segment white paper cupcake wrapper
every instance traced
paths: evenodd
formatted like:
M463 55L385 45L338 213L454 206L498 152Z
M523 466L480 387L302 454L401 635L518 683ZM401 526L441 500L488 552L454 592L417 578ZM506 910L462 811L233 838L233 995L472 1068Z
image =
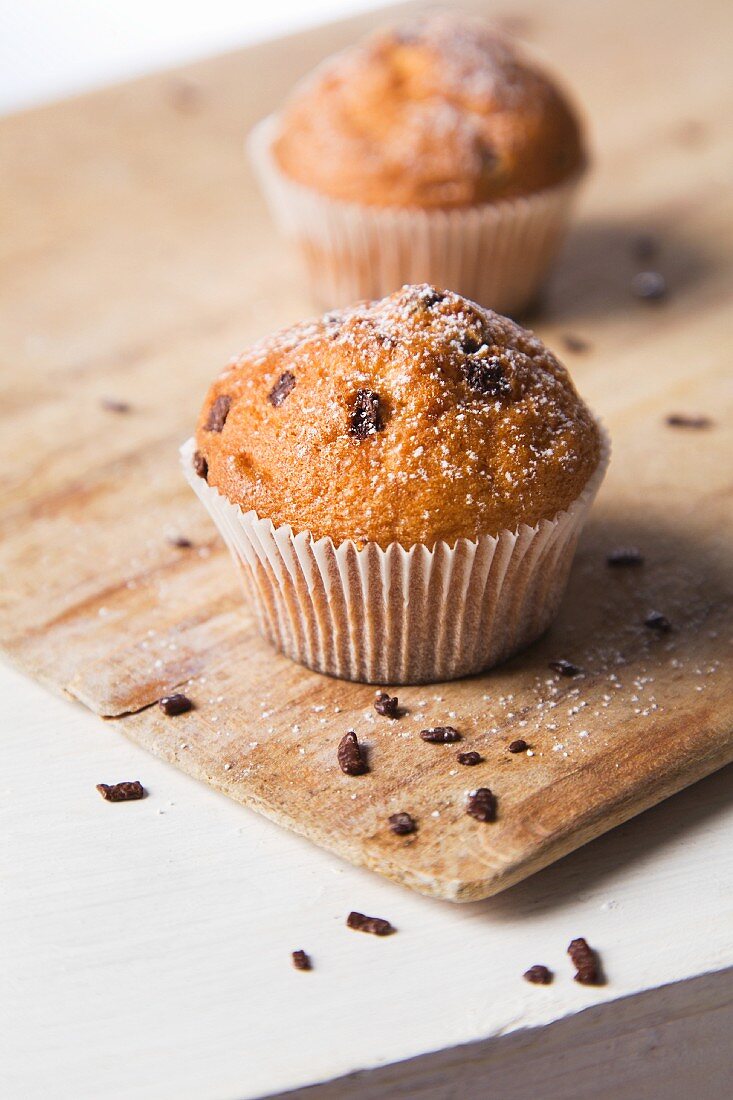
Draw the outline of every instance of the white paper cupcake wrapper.
M359 300L381 298L407 284L425 282L459 293L501 313L518 314L533 302L567 226L580 175L558 186L516 200L503 200L462 209L436 210L381 207L338 201L297 183L280 170L270 150L278 119L271 115L256 126L247 139L250 155L273 217L280 230L295 245L305 261L315 299L325 310L347 305Z
M336 677L385 685L436 682L476 673L498 663L536 639L550 624L562 598L580 530L604 475L611 449L605 432L599 465L577 501L553 519L476 540L459 539L453 547L441 542L430 550L420 543L407 550L395 542L385 549L372 542L360 548L350 540L335 546L330 538L314 539L308 531L294 532L289 525L279 526L230 502L192 470L193 439L180 448L185 475L227 544L258 615L260 629L277 649L310 668Z

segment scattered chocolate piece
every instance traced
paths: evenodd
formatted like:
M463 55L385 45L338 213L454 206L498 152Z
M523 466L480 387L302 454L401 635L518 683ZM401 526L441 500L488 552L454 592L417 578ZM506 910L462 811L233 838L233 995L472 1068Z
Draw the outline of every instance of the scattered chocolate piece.
M488 823L496 821L497 801L496 797L490 789L481 787L477 789L469 794L466 810L467 814L482 822Z
M568 333L562 337L565 348L569 351L580 354L590 350L591 344L586 340L573 334Z
M231 407L231 398L226 395L219 395L211 406L208 418L204 428L207 431L219 433L223 430L225 424Z
M189 80L178 80L171 86L170 95L170 101L173 108L183 114L194 113L200 106L203 98L200 87L196 84Z
M461 372L468 387L472 392L491 397L499 397L506 396L510 391L510 387L505 375L503 367L498 358L486 356L482 358L470 357L461 363Z
M189 549L193 547L193 542L185 536L168 536L167 541L171 546L182 549Z
M391 697L386 693L382 692L377 695L374 701L374 709L379 714L394 719L399 717L400 713L398 697Z
M542 964L537 964L532 966L525 972L523 976L525 980L533 984L538 984L549 985L553 980L553 973L549 968Z
M282 404L293 389L296 383L295 376L289 371L285 371L271 390L268 395L268 400L274 407L278 407Z
M568 677L574 677L580 674L581 669L570 661L563 659L549 661L549 668L563 676Z
M520 738L511 742L508 747L508 751L513 754L518 754L526 751L529 747L527 741Z
M120 802L134 800L138 800L144 798L146 793L142 785L139 781L125 781L111 785L102 783L96 785L96 788L105 800L112 802Z
M653 233L640 233L631 240L631 251L634 258L640 262L648 262L656 258L659 252L659 240Z
M119 399L108 397L103 397L100 401L101 407L106 411L120 414L124 414L131 411L131 405L127 402Z
M208 462L202 453L197 450L193 456L193 467L196 474L200 477L206 480L208 476Z
M677 427L696 430L705 429L711 427L713 423L712 419L704 415L671 414L666 417L666 425L673 427Z
M672 629L671 621L663 614L656 611L651 611L645 620L645 626L660 633L669 633Z
M292 962L295 969L302 971L308 971L312 970L312 965L311 960L307 953L303 949L299 949L292 952Z
M651 271L642 271L633 276L631 283L631 290L634 296L641 300L653 302L662 300L666 296L667 286L665 279L659 272Z
M159 707L166 716L176 716L187 712L193 709L193 703L185 694L179 693L175 693L171 695L163 697L159 700Z
M604 985L604 979L597 954L588 944L583 937L572 940L567 950L576 971L574 978L579 983L589 985Z
M360 913L353 911L348 915L346 923L349 928L380 936L385 936L391 934L396 931L389 921L378 917L370 917Z
M380 400L378 394L368 389L359 389L357 393L351 411L349 433L356 438L362 440L382 430L383 426L380 410Z
M475 751L458 752L456 758L459 764L466 766L475 766L482 762L483 759L479 753Z
M363 774L368 770L367 765L355 732L351 730L344 735L338 746L337 757L340 768L346 775L355 776Z
M611 551L607 557L607 564L612 567L629 567L642 565L645 559L638 549L630 547L620 548Z
M407 835L415 832L417 828L417 824L415 820L409 813L403 812L400 812L390 815L388 819L391 831L397 835Z
M425 741L431 743L453 743L459 741L461 737L457 730L450 726L437 727L421 730L419 736Z

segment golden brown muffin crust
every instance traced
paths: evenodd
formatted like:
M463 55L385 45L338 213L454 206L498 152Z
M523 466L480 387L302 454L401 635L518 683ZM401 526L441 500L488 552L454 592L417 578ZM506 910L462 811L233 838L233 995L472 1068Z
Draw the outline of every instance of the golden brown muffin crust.
M198 423L195 445L208 470L207 480L233 502L279 524L344 541L433 545L515 528L557 515L579 496L599 462L599 430L564 368L532 332L453 293L421 285L405 287L391 296L296 325L255 345L227 368L209 389Z
M529 194L565 181L582 169L584 156L579 123L572 108L555 83L484 24L463 14L439 13L378 34L332 58L297 88L280 116L273 154L282 169L292 178L333 198L367 204L451 208Z

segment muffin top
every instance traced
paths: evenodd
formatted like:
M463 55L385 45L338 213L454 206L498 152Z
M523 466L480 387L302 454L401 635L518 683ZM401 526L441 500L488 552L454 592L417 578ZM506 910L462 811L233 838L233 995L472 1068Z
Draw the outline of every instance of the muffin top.
M333 198L366 204L450 208L521 196L562 182L579 171L585 161L579 122L572 108L556 84L483 23L466 15L439 13L378 34L328 60L297 88L280 116L273 149L276 160L288 176Z
M259 342L230 364L211 386L202 409L196 433L196 469L229 500L279 524L344 541L435 545L535 524L567 507L579 496L600 460L600 436L592 415L577 394L567 372L536 336L508 319L452 293L419 284L407 287L380 301L364 303L296 325Z

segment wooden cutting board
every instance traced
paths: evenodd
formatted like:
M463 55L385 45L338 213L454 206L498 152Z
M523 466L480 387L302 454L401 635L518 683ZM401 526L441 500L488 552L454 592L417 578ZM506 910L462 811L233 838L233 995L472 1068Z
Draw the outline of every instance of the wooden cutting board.
M3 162L2 341L4 363L0 637L4 651L31 675L87 705L151 751L317 843L426 893L459 901L491 895L733 759L732 621L733 474L730 313L733 134L729 48L733 8L710 0L693 8L622 0L603 12L581 0L535 1L512 13L512 25L567 76L591 118L596 161L578 220L533 326L567 361L581 390L612 431L615 457L583 540L560 619L539 645L480 679L399 691L408 713L396 723L372 713L373 688L321 678L276 655L259 639L222 546L179 472L178 454L210 377L246 342L311 310L295 262L273 233L243 154L243 136L304 70L381 18L369 16L9 118L0 123ZM628 292L638 234L656 233L660 252L651 262L668 280L669 298L656 304L637 302ZM417 731L442 722L456 726L485 762L472 770L456 765L455 747L424 744ZM348 779L336 767L335 746L349 727L369 746L370 774ZM484 826L464 814L466 790L488 784L499 797L499 820ZM193 713L168 720L153 703L181 685L197 703ZM418 834L400 839L387 829L388 814L404 809L420 820ZM607 552L629 544L643 551L644 566L611 570ZM665 417L676 412L710 416L713 424L701 430L668 427ZM570 659L584 670L577 678L560 678L547 667L554 658ZM642 625L652 609L668 615L674 630L663 636ZM506 745L522 736L533 754L509 755ZM567 334L587 340L586 350L565 350ZM105 397L130 404L127 413L104 407ZM192 540L190 549L171 544L175 535Z

